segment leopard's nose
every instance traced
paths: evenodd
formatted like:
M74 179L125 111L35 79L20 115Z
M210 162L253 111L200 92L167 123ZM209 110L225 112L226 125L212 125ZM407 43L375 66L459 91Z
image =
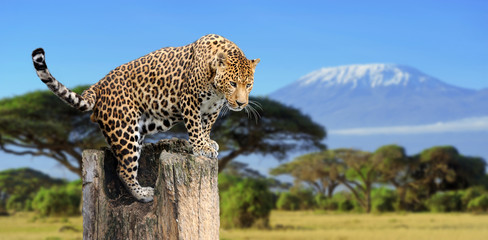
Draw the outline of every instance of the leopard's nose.
M245 104L245 103L237 101L236 102L239 107L240 107Z

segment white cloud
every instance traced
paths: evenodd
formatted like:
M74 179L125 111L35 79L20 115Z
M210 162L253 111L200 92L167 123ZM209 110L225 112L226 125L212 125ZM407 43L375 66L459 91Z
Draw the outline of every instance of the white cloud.
M437 133L459 132L488 131L488 116L483 117L466 118L460 120L445 122L440 122L432 124L421 125L403 126L377 127L344 129L332 130L328 131L329 134L334 135L377 135L384 134L382 135L401 134L414 134Z

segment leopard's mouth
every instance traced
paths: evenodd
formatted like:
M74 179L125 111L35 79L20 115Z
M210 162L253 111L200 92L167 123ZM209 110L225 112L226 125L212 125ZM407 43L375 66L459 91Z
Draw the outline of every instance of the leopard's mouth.
M239 111L243 110L243 107L241 106L236 106L238 107L231 106L233 105L228 102L230 101L226 101L226 104L229 109L233 111Z

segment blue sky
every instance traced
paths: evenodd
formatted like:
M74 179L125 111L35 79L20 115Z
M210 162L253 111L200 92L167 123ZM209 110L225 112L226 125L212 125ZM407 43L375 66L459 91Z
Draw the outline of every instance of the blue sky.
M185 45L208 33L220 34L237 43L249 58L261 58L255 78L254 95L265 95L320 67L365 63L396 63L409 65L451 84L475 89L488 88L488 1L274 1L62 1L28 1L18 0L0 2L0 98L21 94L33 90L47 88L36 78L30 59L31 50L41 46L47 51L47 61L53 75L68 86L94 83L115 67L161 47Z
M248 58L262 58L256 73L253 95L266 95L321 67L369 63L395 63L409 65L450 84L475 89L488 88L488 1L439 1L349 1L273 1L269 0L251 1L35 1L0 1L0 98L22 94L32 90L47 89L35 74L30 57L32 50L42 46L46 51L48 66L55 77L69 87L95 83L113 68L162 47L186 45L209 33L219 34L235 42L246 54ZM20 158L0 153L0 170L6 168L33 165L40 169L50 169L57 176L70 175L55 163L33 158Z

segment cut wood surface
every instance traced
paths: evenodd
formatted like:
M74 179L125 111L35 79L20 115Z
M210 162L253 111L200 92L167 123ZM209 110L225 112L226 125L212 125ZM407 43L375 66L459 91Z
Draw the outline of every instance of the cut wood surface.
M124 187L117 175L116 170L117 161L109 149L99 150L84 150L83 155L83 239L214 239L218 239L220 223L219 213L218 178L218 160L201 157L194 157L191 153L191 148L188 141L177 139L159 141L155 144L144 144L139 162L138 179L143 187L150 186L155 188L154 202L144 203L136 201Z

